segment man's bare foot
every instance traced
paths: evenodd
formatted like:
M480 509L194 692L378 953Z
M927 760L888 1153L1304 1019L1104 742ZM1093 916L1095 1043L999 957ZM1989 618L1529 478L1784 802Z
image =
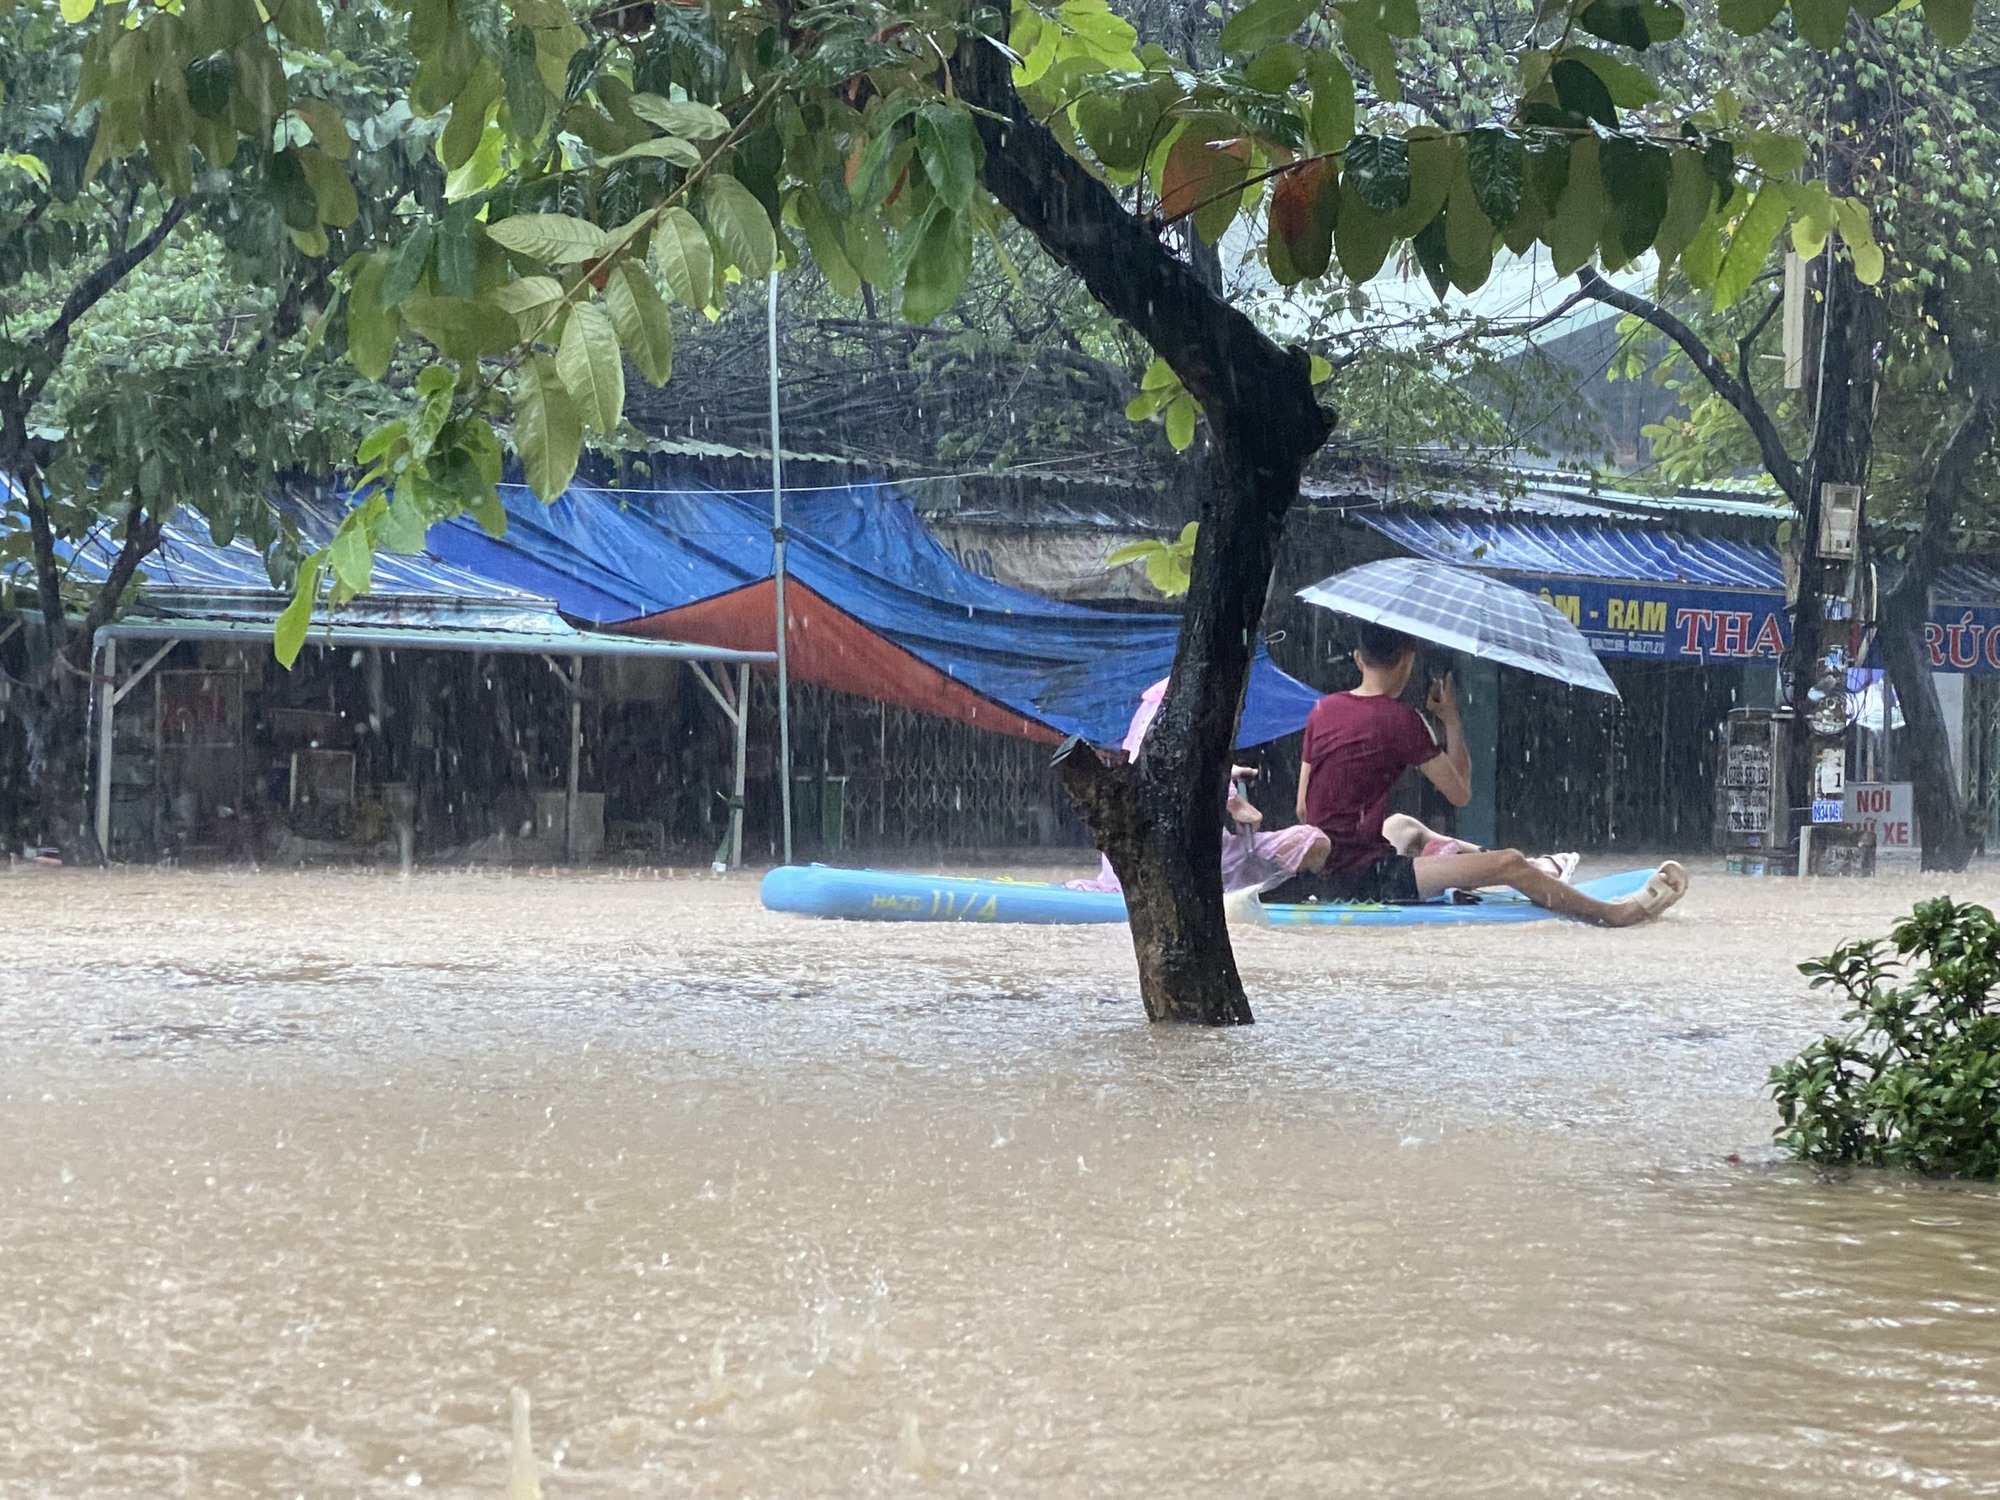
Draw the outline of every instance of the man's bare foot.
M1225 894L1224 904L1226 921L1233 926L1270 926L1270 921L1260 899L1260 891L1254 886Z
M1662 863L1639 893L1612 904L1613 917L1607 925L1622 928L1654 920L1683 897L1689 887L1689 878L1684 868L1676 861L1669 860Z

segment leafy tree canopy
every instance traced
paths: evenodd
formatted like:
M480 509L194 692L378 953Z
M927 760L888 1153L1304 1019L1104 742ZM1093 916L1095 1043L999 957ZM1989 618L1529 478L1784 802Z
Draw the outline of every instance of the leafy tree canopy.
M510 444L535 492L553 498L573 475L586 434L611 435L624 413L625 359L654 384L672 375L671 301L711 311L735 284L810 255L836 291L892 291L910 322L933 320L959 296L978 240L996 240L1002 212L986 185L988 142L960 84L976 48L1005 48L1021 100L1140 219L1162 234L1186 224L1209 245L1242 226L1281 285L1330 276L1364 284L1403 246L1437 288L1479 286L1499 249L1544 248L1558 271L1626 265L1649 252L1721 308L1754 284L1781 232L1806 252L1837 240L1865 282L1885 273L1866 202L1805 177L1802 137L1749 119L1730 90L1668 98L1655 78L1688 31L1689 13L1671 0L1572 0L1540 9L1509 57L1510 85L1465 87L1426 113L1404 51L1423 29L1419 0L1250 0L1222 25L1219 61L1198 66L1147 41L1104 0L1018 1L1010 13L970 3L613 4L579 18L556 0L412 0L398 10L414 115L436 122L444 202L412 217L392 247L354 252L340 266L345 352L364 375L386 375L402 339L423 353L411 411L372 434L359 452L372 493L330 548L307 558L278 646L289 657L328 578L335 601L367 586L375 547L416 548L430 523L463 510L500 525L494 491ZM263 194L301 254L318 255L360 211L338 125L284 59L326 44L318 0L66 0L66 15L89 32L75 98L97 114L83 177L142 155L172 194L250 144L261 162ZM1820 49L1889 12L1888 0L1725 0L1717 21L1736 35L1785 28ZM1923 0L1923 23L1948 47L1971 34L1971 0ZM1217 372L1173 367L1145 384L1174 429L1188 386Z

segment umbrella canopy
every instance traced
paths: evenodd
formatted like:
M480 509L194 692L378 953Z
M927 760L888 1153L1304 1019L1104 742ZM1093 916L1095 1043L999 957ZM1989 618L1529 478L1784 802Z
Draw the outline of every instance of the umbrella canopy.
M1298 591L1299 597L1334 611L1481 658L1617 697L1618 691L1581 632L1547 601L1488 576L1421 559L1398 558L1359 566Z

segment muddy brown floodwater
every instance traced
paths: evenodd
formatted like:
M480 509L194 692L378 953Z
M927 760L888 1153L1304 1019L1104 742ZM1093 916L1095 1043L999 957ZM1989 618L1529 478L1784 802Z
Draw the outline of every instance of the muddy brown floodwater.
M840 925L762 913L752 879L467 874L36 872L0 882L0 1497L500 1496L508 1490L508 1390L528 1389L546 1496L1440 1497L2000 1495L2000 1196L1866 1175L1836 1181L1771 1160L1764 1072L1833 1019L1790 965L1888 921L1934 881L1760 882L1699 868L1693 896L1659 927L1618 935L1571 927L1251 933L1238 947L1262 1025L1223 1035L1147 1028L1122 930ZM2000 877L1957 880L1961 896L2000 899Z

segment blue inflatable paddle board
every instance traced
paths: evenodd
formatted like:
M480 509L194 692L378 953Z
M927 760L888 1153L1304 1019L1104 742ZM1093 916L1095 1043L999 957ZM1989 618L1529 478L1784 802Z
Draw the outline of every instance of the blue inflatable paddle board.
M1127 918L1121 894L1074 890L1047 883L948 877L812 865L777 867L762 882L761 899L773 911L851 920L1053 924L1120 924ZM1347 903L1264 906L1271 926L1377 926L1452 925L1543 920L1556 915L1509 892L1470 903L1436 901L1402 905ZM1653 870L1622 872L1581 883L1579 889L1600 900L1614 901L1641 891Z

